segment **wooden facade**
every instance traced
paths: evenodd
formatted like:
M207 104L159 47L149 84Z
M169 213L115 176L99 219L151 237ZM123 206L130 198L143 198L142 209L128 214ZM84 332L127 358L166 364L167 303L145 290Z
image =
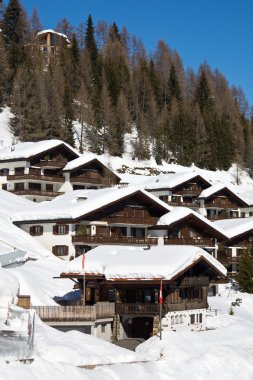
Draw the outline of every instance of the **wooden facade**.
M67 163L79 157L75 152L62 143L57 146L27 158L23 158L6 160L0 160L0 165L6 162L6 167L0 169L0 175L5 176L7 183L1 187L15 194L25 196L29 199L35 201L50 200L59 195L63 194L61 188L65 182L69 182L69 187L75 189L82 189L86 188L95 189L113 185L119 182L119 178L98 160L94 159L78 168L74 169L69 173L63 170Z
M175 206L183 206L192 208L196 208L196 206L198 206L195 201L202 191L209 187L210 187L210 185L205 179L200 176L196 176L187 181L181 183L176 186L171 188L172 196L171 194L171 199L169 202L170 205Z
M204 205L207 211L207 218L213 220L217 220L221 219L232 218L242 216L239 212L239 208L249 207L246 203L234 194L228 189L224 188L217 192L204 199Z
M83 286L83 277L81 274L67 273L61 273L61 278L71 278L78 283L75 287L81 289L81 297L76 306L85 305L89 307L95 306L101 302L104 304L108 303L114 305L114 317L117 317L122 324L128 337L141 336L147 338L154 333L154 326L155 322L161 310L163 316L171 312L178 312L207 309L208 305L207 300L208 289L209 285L226 281L226 277L220 273L217 269L208 263L204 258L201 258L170 280L162 279L163 304L159 305L159 294L161 283L161 279L129 279L115 278L111 280L106 278L102 275L95 276L90 273L85 273L85 301L83 298L84 291ZM136 327L139 335L136 335ZM143 329L146 325L147 330ZM131 325L128 324L131 319Z
M75 228L75 234L72 238L72 242L76 247L76 252L80 252L80 245L88 249L95 246L103 244L150 245L157 245L158 239L154 237L149 236L148 227L154 225L160 217L168 211L168 210L161 205L153 201L138 190L132 195L111 204L109 204L98 210L94 210L93 212L78 219ZM89 225L92 224L93 228Z
M97 159L93 159L88 162L84 164L72 169L69 171L70 175L70 182L74 189L80 189L84 188L83 183L90 184L90 189L94 185L99 185L102 187L109 187L113 185L118 184L121 179L116 175L98 160Z

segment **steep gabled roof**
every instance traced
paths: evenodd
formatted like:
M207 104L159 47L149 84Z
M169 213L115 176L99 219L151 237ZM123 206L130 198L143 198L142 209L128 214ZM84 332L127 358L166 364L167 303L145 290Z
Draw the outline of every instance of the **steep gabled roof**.
M63 169L63 171L70 171L76 170L80 168L84 167L89 164L96 163L101 167L107 169L105 170L110 170L113 175L117 178L118 182L120 181L120 177L111 170L100 160L99 156L89 152L87 152L85 153L73 160L69 161Z
M193 246L172 246L162 246L152 247L148 250L138 247L114 246L101 246L93 249L86 253L85 269L85 273L96 275L104 275L107 280L128 279L157 279L161 278L165 280L170 280L185 272L202 259L216 271L221 277L225 277L227 272L225 267L203 249ZM62 274L63 276L67 274L83 274L82 265L82 257L80 256L69 263L68 262Z
M58 197L50 201L50 207L48 202L42 202L36 205L32 212L20 213L13 215L13 220L17 221L20 223L28 221L48 221L67 220L71 221L79 219L97 211L133 196L141 196L153 207L157 207L165 213L172 209L171 207L151 194L143 190L137 190L133 188L126 188L120 189L116 187L112 188L108 188L97 190L75 190Z
M182 173L175 173L165 174L157 176L152 177L143 183L145 190L171 189L173 189L180 185L182 185L190 181L194 180L199 179L205 183L206 185L211 186L211 183L205 178L199 174L195 172L186 172Z
M234 239L251 231L253 231L253 217L250 217L246 218L236 218L220 220L213 222L218 228L222 229L227 236L230 240Z
M209 235L215 237L219 238L223 240L227 240L228 239L222 228L216 225L203 216L196 212L188 208L184 207L174 207L170 212L164 215L158 220L157 225L152 227L151 229L158 229L156 230L167 228L174 228L178 224L184 222L188 222L197 225L205 231L209 231Z
M223 184L216 184L202 191L198 198L207 199L212 196L218 193L222 192L227 193L237 199L237 200L242 206L247 207L248 205L245 199L239 194L238 189L238 188L230 186L226 186Z
M42 140L44 141L32 142L22 142L7 148L0 149L0 162L9 161L24 160L29 159L42 153L47 152L54 148L64 146L66 149L77 157L80 155L76 150L66 143L60 140Z

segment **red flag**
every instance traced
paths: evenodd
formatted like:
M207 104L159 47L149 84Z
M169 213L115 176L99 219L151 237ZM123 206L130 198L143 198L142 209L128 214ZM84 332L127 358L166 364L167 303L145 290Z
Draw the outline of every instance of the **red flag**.
M160 282L159 298L159 304L163 304L163 299L162 284L162 279Z
M82 258L82 270L84 270L85 266L85 253L83 253Z

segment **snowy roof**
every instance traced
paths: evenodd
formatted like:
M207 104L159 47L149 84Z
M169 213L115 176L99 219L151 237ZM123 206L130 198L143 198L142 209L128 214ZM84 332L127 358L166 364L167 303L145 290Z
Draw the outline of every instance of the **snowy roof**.
M0 149L0 160L3 161L13 160L20 159L26 159L30 157L34 156L43 152L59 146L64 145L75 154L79 157L79 153L69 145L64 142L60 140L52 139L54 140L46 140L35 142L22 142L7 148Z
M203 216L193 210L190 209L185 207L174 207L171 211L160 217L157 223L157 226L164 226L164 225L168 226L188 216L192 215L196 218L203 223L207 225L212 229L216 230L219 234L222 234L225 238L225 234L222 228L221 228Z
M220 183L218 184L212 185L212 186L202 191L200 195L199 194L199 198L207 198L213 195L222 190L227 190L233 194L238 198L244 203L246 203L246 201L241 195L239 192L239 190L238 186L228 185L225 186L224 183ZM252 192L253 194L253 189Z
M100 157L90 152L87 152L85 153L73 160L69 161L63 169L63 171L70 171L72 170L80 167L91 162L91 161L96 160L103 166L107 166L106 165L100 158ZM114 173L117 177L118 177L118 175ZM108 168L109 170L109 167Z
M164 174L157 176L152 177L143 183L145 189L149 189L168 188L173 188L181 184L191 180L198 176L200 176L203 180L211 185L211 183L204 177L197 172L193 171L192 172L176 173Z
M108 188L97 190L75 190L58 197L50 201L50 207L48 207L48 202L42 202L38 204L32 209L25 212L19 212L12 216L15 221L57 220L72 220L92 212L105 206L111 203L116 202L123 198L133 195L136 193L141 193L148 198L154 203L162 207L165 212L173 209L171 207L151 194L143 190L138 190L134 188L124 188L120 189L116 187L112 188Z
M237 236L247 232L251 230L253 230L253 217L249 217L247 218L237 218L220 220L213 222L217 227L222 229L227 236L231 239Z
M44 34L50 33L55 34L66 39L66 40L69 44L70 42L68 38L65 34L54 31L56 30L50 29L46 29L48 30L43 30L37 33L37 36Z
M226 268L203 249L193 246L172 246L162 246L152 247L148 250L140 247L112 246L101 246L91 250L86 253L85 268L85 272L91 274L104 275L106 279L155 279L162 278L168 281L176 276L176 275L185 270L195 262L203 258L225 276L227 272ZM67 263L66 267L64 268L63 273L69 273L82 274L82 256L79 257Z
M104 165L100 159L95 154L88 152L81 155L82 156L75 158L77 159L72 160L66 164L66 166L62 169L65 171L70 171L74 169L84 165L94 160L95 159L99 161L102 165Z

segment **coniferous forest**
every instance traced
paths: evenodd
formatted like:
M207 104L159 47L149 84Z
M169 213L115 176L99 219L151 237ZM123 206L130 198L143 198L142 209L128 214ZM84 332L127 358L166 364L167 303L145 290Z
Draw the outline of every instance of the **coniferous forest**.
M134 129L138 137L134 141L134 157L147 160L152 154L158 163L164 160L187 166L193 163L200 167L210 169L228 169L233 162L237 162L247 168L253 169L253 117L241 88L230 87L226 79L218 69L211 70L207 62L200 64L198 72L184 68L180 55L161 40L157 42L157 49L148 55L142 41L130 35L125 27L120 31L116 23L109 25L102 20L95 26L90 14L83 23L74 27L65 19L60 20L55 30L68 36L69 43L62 46L57 53L48 59L36 43L36 34L43 29L36 8L29 20L19 0L10 0L4 11L0 27L0 107L9 106L15 116L12 120L12 131L22 141L34 141L45 139L58 138L74 146L74 125L77 120L80 126L79 145L82 152L84 139L89 145L90 150L97 153L107 152L112 155L121 156L124 152L124 135Z

